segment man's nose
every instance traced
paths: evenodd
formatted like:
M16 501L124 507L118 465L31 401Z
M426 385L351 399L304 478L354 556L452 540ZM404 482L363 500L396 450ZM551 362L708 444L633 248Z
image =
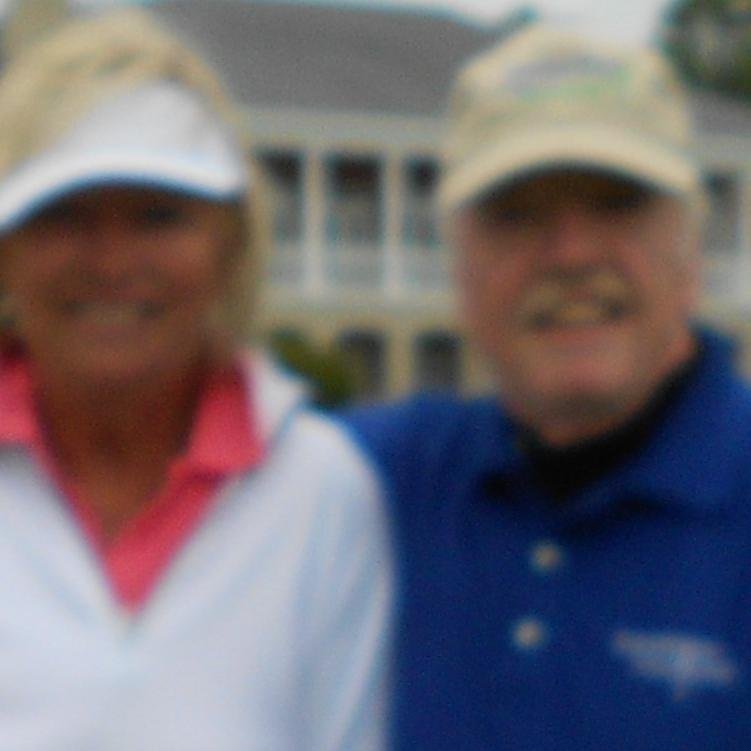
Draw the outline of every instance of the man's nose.
M547 222L545 257L547 261L559 267L578 267L600 261L603 250L596 222L586 208L573 205L563 205L552 213Z
M137 260L137 250L133 235L125 222L120 221L116 218L101 218L91 223L89 250L87 261L89 268L97 274L102 280L116 282L131 272Z

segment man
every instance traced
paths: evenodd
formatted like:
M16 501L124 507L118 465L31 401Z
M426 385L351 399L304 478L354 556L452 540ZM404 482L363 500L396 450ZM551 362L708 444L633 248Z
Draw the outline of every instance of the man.
M394 746L401 751L473 751L730 750L751 749L751 396L732 369L730 349L718 336L691 326L699 285L700 175L689 153L690 130L683 96L664 61L651 53L620 51L536 27L473 60L461 73L454 93L440 199L447 230L457 250L457 280L468 330L498 377L496 398L465 402L449 398L418 398L398 406L354 412L350 424L374 455L391 498L401 579L394 709Z

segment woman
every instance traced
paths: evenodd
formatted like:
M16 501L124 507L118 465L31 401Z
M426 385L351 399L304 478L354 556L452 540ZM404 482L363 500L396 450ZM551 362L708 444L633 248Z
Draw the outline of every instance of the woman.
M0 749L144 749L353 751L380 748L384 638L388 613L387 559L372 477L354 449L330 423L306 409L298 385L278 373L262 357L240 350L251 278L257 278L261 223L258 173L249 169L231 105L207 67L144 13L131 11L72 23L33 47L11 65L0 85L0 260L6 345L0 373L0 630Z

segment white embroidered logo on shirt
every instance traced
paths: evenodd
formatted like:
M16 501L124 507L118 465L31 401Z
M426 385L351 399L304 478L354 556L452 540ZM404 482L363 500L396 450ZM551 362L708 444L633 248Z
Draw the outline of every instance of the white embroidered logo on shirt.
M664 683L668 686L675 701L685 700L693 691L705 688L728 689L739 679L739 671L726 646L712 639L673 632L650 632L624 629L616 632L613 637L612 648L615 655L624 659L635 674L644 678Z

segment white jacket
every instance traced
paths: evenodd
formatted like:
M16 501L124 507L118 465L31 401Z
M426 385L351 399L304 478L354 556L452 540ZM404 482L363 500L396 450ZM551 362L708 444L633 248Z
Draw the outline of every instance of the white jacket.
M355 448L332 423L304 408L300 387L259 359L253 365L259 415L268 453L263 465L224 486L219 501L173 562L143 610L133 617L123 612L111 594L98 561L56 490L24 450L11 448L0 449L0 750L5 751L372 751L382 748L385 667L391 593L389 557L374 477Z

